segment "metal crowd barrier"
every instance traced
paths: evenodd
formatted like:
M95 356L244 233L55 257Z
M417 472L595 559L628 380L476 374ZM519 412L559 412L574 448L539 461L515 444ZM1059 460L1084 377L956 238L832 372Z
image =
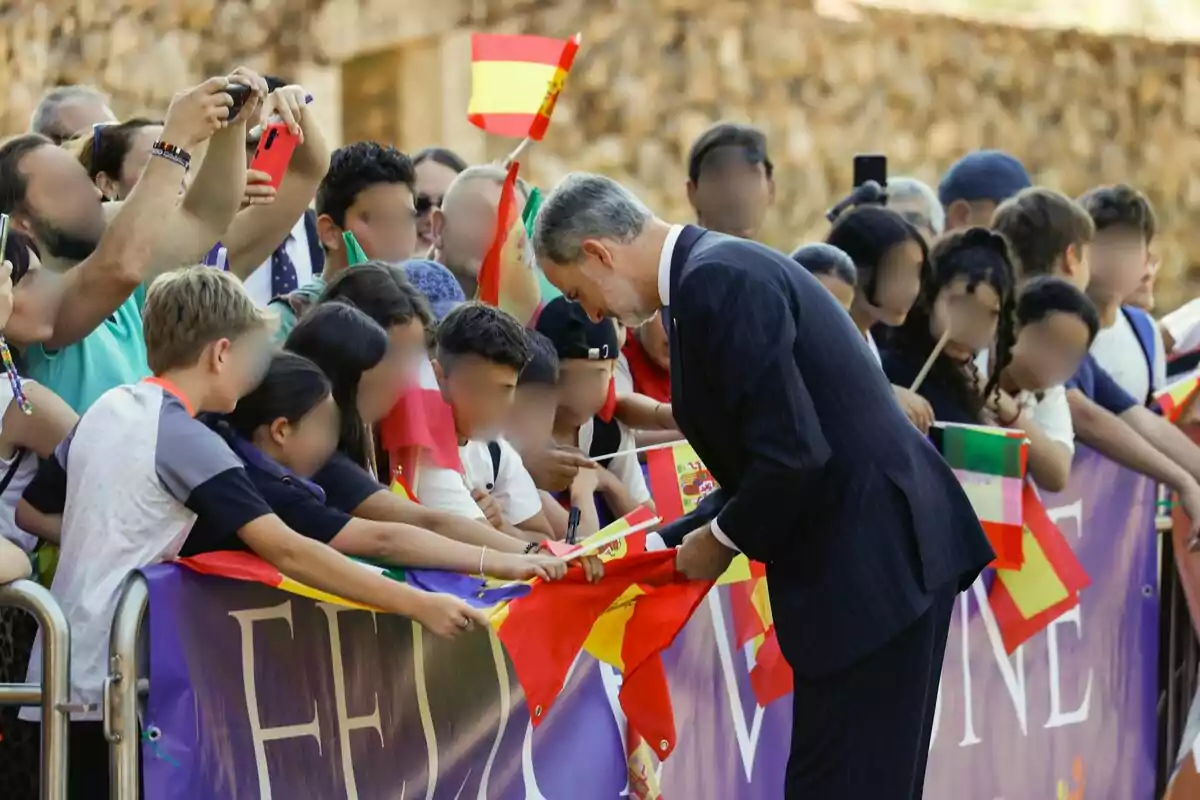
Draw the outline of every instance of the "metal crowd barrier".
M110 672L104 683L103 699L104 715L104 733L110 744L110 800L139 800L140 769L139 700L145 693L149 683L141 675L147 662L141 649L143 627L148 605L148 588L144 577L135 571L126 579L114 616L110 639Z
M33 581L19 580L0 586L0 606L19 608L35 617L42 635L42 680L40 685L27 683L0 684L0 706L41 706L40 797L44 800L68 800L68 757L70 714L70 629L65 615L49 591Z

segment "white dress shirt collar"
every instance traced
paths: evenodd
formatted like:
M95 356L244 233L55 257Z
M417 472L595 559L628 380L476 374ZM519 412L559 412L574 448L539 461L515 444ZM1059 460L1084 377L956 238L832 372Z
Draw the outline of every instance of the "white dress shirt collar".
M670 302L671 269L675 247L684 225L671 225L665 240L660 254L658 278L658 285L661 302L663 306L668 306Z

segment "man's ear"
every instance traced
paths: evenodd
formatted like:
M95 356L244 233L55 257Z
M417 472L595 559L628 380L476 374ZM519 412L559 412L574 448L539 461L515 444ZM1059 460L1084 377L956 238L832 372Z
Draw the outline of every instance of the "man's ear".
M29 217L21 213L14 213L9 216L9 222L11 229L24 235L32 241L36 240L35 239Z
M117 182L108 176L106 172L101 171L95 177L94 182L106 199L111 201L121 199L119 196L119 188Z
M443 245L441 239L445 223L445 214L441 208L433 208L430 213L430 232L433 242L433 246L440 249Z
M329 215L322 214L317 217L316 222L318 237L321 243L326 251L338 251L343 247L342 230L332 219Z
M768 204L773 204L776 197L776 185L773 177L767 177L768 189Z
M689 179L686 185L686 190L689 203L692 206L693 210L698 212L696 201L696 197L697 187L696 183Z
M955 229L966 227L971 215L970 203L960 199L952 202L946 209L946 233Z
M598 261L605 267L611 269L613 264L612 255L606 246L598 239L585 239L581 245L581 249L585 255L590 256Z

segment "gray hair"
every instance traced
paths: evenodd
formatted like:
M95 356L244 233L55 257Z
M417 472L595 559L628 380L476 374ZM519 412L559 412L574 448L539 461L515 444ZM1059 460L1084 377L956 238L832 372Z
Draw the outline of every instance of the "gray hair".
M617 182L603 176L587 173L569 173L546 197L536 218L532 239L538 258L563 265L574 264L581 260L583 240L590 238L607 238L627 244L641 234L654 215L639 199Z
M94 100L106 106L109 104L109 97L98 89L84 85L69 85L52 88L43 95L31 118L30 125L30 132L42 134L49 138L57 140L74 135L76 131L62 131L59 125L59 111L62 106L73 101L82 100Z
M887 185L887 191L889 198L900 200L917 200L924 206L924 213L934 233L940 235L944 232L946 219L945 210L942 205L935 190L927 184L915 178L909 177L888 178Z

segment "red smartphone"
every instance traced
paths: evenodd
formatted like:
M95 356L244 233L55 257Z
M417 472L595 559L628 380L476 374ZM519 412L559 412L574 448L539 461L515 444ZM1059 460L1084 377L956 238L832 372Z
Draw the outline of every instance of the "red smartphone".
M291 158L299 142L299 137L291 133L283 121L274 121L267 125L262 133L256 153L249 168L269 174L271 178L270 185L278 190Z

